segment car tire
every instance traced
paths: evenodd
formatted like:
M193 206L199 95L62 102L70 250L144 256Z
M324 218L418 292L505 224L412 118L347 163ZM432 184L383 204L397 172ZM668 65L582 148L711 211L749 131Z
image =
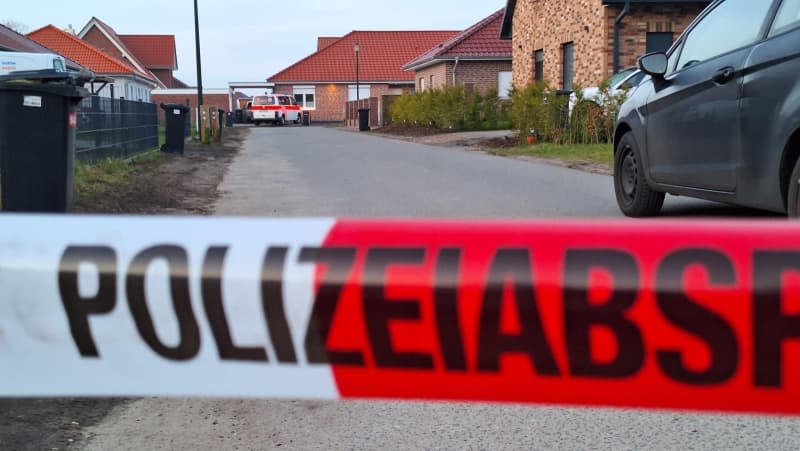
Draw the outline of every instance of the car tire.
M787 205L787 216L790 218L800 218L800 160L799 158L795 165L789 181Z
M627 217L643 217L656 216L661 210L665 197L665 193L654 190L649 186L644 176L644 169L640 151L632 132L627 132L617 143L614 161L614 183L617 202L620 209Z
M286 125L285 124L285 117L286 116L282 115L278 117L277 125L282 126Z

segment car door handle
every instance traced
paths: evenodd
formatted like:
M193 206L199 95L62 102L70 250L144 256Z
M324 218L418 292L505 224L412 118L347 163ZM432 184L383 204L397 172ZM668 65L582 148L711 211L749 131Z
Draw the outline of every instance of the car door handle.
M715 83L719 85L723 85L729 82L734 79L735 75L735 69L732 67L726 67L717 71L712 78Z

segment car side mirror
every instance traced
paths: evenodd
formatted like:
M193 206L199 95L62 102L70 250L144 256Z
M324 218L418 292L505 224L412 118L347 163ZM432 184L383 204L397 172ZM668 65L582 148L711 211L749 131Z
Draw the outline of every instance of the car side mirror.
M648 54L640 58L638 61L639 68L644 72L654 77L663 78L667 72L668 58L666 54L662 52L657 52Z

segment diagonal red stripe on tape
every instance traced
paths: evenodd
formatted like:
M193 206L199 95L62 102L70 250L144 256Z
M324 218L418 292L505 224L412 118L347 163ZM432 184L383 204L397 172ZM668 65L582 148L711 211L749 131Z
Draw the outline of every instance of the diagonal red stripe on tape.
M329 350L351 350L363 355L363 364L333 362L334 377L342 397L461 400L797 414L800 410L800 327L800 318L781 306L792 304L800 295L795 286L779 282L800 272L800 227L784 223L634 222L460 223L340 221L332 228L324 247L354 249L356 263L349 268L326 341Z

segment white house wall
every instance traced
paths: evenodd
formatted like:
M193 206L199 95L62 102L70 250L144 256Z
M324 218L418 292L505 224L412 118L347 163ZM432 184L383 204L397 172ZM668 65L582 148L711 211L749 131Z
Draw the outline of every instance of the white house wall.
M133 78L116 76L113 83L107 85L97 94L101 97L111 98L111 86L114 86L113 97L118 99L123 98L127 100L150 102L152 89L150 85ZM86 88L91 88L88 84ZM95 83L96 88L99 85Z

